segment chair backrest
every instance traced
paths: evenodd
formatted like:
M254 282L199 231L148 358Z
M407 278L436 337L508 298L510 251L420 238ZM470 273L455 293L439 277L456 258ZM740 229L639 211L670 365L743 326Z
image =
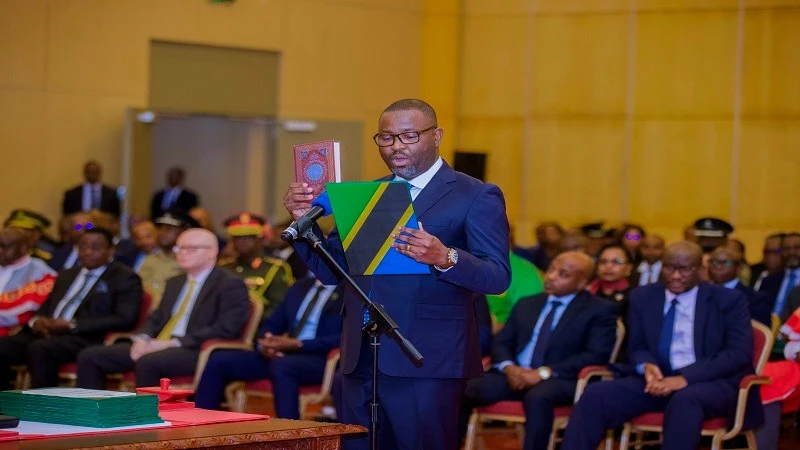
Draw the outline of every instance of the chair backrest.
M262 317L264 307L261 299L254 293L248 291L248 294L250 305L248 318L243 328L241 336L242 342L248 343L252 343L253 341Z
M781 321L779 316L773 312L770 317L771 321L771 331L773 335L773 338L777 336L779 332L781 325Z
M753 328L754 342L753 365L757 374L761 374L771 352L773 346L774 338L772 331L764 325L754 320L751 320L751 324Z
M150 313L150 309L152 305L153 301L152 296L148 292L143 290L143 293L140 305L139 316L136 325L133 330L137 330L144 324L148 317Z
M321 386L320 393L321 396L326 397L330 394L334 376L337 368L340 356L340 352L339 347L331 350L328 354L323 378L323 382Z
M625 327L621 318L616 319L616 339L615 344L609 359L609 363L612 364L616 362L626 333Z

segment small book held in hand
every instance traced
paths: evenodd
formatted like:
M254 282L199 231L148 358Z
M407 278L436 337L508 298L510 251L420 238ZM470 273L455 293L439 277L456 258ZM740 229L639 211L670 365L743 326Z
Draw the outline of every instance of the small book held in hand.
M332 140L315 142L293 145L295 169L295 182L306 182L313 190L312 195L316 198L325 188L325 184L329 182L341 182L340 155L340 143Z

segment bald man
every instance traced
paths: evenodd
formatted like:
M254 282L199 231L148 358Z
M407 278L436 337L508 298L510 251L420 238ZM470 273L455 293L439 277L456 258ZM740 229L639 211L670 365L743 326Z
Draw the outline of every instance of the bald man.
M663 412L663 450L689 450L698 448L703 421L717 417L731 419L736 407L739 383L743 377L754 372L752 364L754 344L747 301L741 292L700 282L703 249L695 243L684 241L671 244L665 251L662 269L662 281L634 290L631 295L629 315L629 339L628 356L630 367L618 367L623 377L589 385L572 413L562 446L566 450L594 450L605 435L607 429L613 429L642 414L650 412ZM752 429L763 423L763 412L757 387L748 400L745 429Z
M465 396L465 413L462 419L462 431L465 430L465 420L472 407L494 403L503 400L522 400L526 413L526 432L524 450L547 449L553 418L553 409L557 406L572 404L579 372L584 366L608 363L615 341L616 310L612 304L596 297L584 290L593 273L594 265L590 257L582 252L570 251L556 257L545 274L544 293L520 299L513 309L508 320L494 340L492 350L493 369L480 378L469 380Z
M215 234L203 229L193 228L183 232L178 238L175 250L178 264L185 273L169 279L160 304L133 337L133 342L91 348L81 352L78 358L78 387L104 390L106 374L136 370L136 386L158 386L160 378L194 374L201 345L209 339L234 339L239 337L248 316L249 304L247 289L243 281L223 269L216 267L218 249Z

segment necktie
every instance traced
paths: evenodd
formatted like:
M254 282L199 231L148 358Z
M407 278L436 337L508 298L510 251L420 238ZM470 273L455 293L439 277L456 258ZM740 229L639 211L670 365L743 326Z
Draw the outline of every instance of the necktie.
M170 189L164 193L164 196L162 202L162 209L165 210L169 209L172 205L173 204L174 190Z
M301 317L297 322L293 329L289 334L289 337L296 338L300 333L308 321L312 312L314 308L318 303L324 290L324 287L320 285L316 289L311 300L306 307Z
M541 326L533 351L531 361L530 368L537 368L542 365L546 346L552 331L555 314L562 305L561 301L551 301L551 307Z
M188 308L189 300L191 299L195 286L195 280L189 280L188 286L183 297L180 301L181 302L177 312L172 316L164 327L159 333L157 337L158 340L168 340L172 338L172 334L177 325L185 314Z
M100 196L100 192L99 187L95 186L91 187L92 198L92 202L91 208L93 209L97 209L99 210L101 205Z
M93 283L95 275L89 272L87 272L80 289L64 304L63 308L55 314L55 318L67 319L71 319L71 317L67 317L70 311L74 305L80 303L88 292Z
M658 351L659 365L662 370L666 369L664 373L671 371L670 353L675 321L676 309L678 302L677 298L674 298L665 316L658 345Z
M787 300L789 292L793 289L796 283L796 273L793 269L789 273L788 281L785 289L781 292L776 301L773 312L777 315L781 316Z

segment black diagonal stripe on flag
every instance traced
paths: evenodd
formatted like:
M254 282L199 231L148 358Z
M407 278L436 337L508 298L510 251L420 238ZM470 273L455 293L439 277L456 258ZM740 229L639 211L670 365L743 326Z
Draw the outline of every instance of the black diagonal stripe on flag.
M408 207L409 192L407 183L388 183L387 187L368 215L361 227L357 230L350 230L356 233L349 247L345 252L349 268L352 275L363 275L387 239L392 233Z

